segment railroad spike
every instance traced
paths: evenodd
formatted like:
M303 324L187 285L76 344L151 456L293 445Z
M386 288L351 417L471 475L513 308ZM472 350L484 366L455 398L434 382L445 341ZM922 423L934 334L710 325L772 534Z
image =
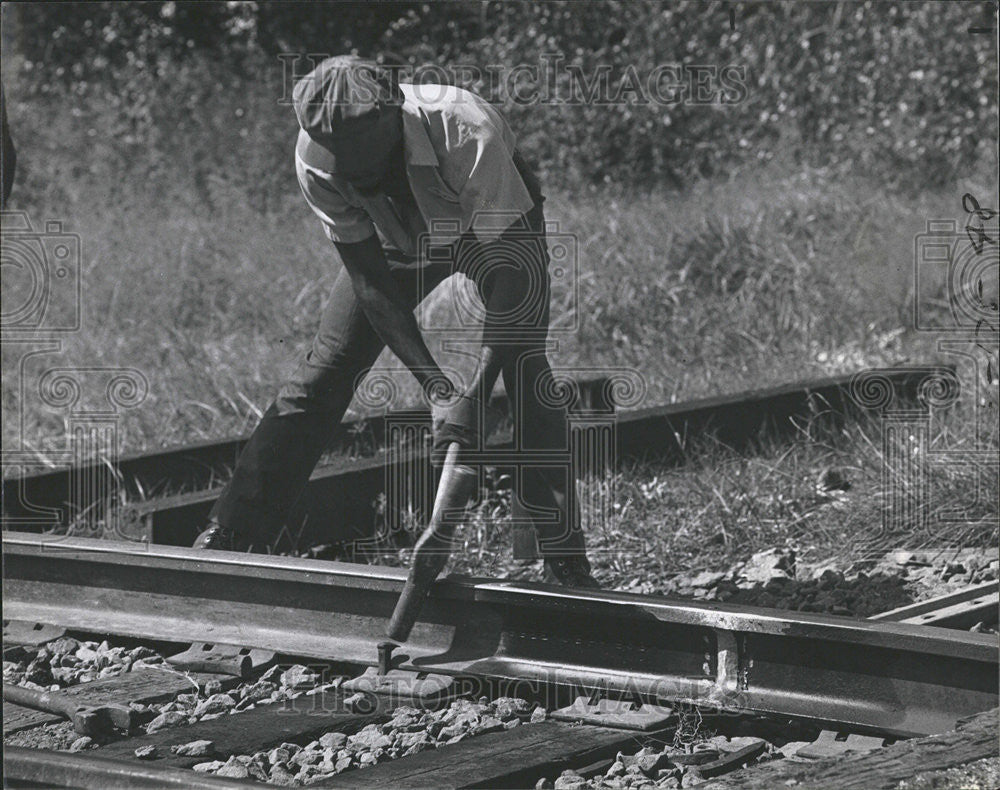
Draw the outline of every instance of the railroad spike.
M398 646L395 642L384 641L377 644L378 656L378 670L379 676L383 677L388 675L392 668L392 652Z

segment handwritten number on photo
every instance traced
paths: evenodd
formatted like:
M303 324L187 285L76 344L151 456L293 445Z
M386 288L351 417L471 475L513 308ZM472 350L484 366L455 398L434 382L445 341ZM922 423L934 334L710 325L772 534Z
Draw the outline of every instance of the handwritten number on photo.
M974 217L984 223L997 216L997 212L989 208L982 208L976 198L970 193L965 193L962 198L962 205L966 213L970 214L970 218L966 225L966 230L976 254L981 254L985 244L994 244L998 241L986 234L984 225L972 226L972 218Z

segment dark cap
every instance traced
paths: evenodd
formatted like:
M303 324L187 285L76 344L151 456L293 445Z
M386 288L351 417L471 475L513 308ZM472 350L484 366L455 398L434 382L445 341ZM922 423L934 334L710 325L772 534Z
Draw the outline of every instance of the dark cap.
M293 93L293 104L300 127L312 141L325 151L315 152L324 160L313 164L327 170L334 170L334 157L345 154L345 147L355 156L378 156L384 146L392 146L397 138L398 108L404 102L395 70L353 55L327 58L296 84Z

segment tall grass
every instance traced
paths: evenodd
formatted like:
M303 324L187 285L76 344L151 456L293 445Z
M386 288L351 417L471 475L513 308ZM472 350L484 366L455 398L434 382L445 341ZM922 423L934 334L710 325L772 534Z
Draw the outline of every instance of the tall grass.
M547 202L547 217L577 240L576 289L557 287L553 295L553 363L557 368L636 369L647 380L648 405L765 386L788 380L908 361L929 361L935 354L931 340L911 331L912 244L928 218L958 216L958 192L903 199L864 183L830 183L821 172L770 172L728 183L707 183L682 194L553 193ZM340 263L292 184L270 212L260 212L237 192L215 198L213 210L192 201L162 200L158 189L120 201L108 180L81 173L74 180L75 196L55 206L15 193L12 209L27 208L36 227L53 218L82 237L83 329L64 339L62 352L45 356L45 365L112 365L138 368L149 380L149 396L141 406L125 413L122 423L123 450L140 450L249 430L306 347ZM4 362L4 441L15 441L14 428L22 418L25 437L39 447L60 445L64 414L46 409L36 397L19 404L17 356L7 352ZM445 296L439 293L427 309L445 326L450 319ZM400 406L417 395L408 374L400 371ZM444 361L467 370L468 361L444 354ZM399 368L387 351L378 366ZM178 195L179 185L161 193ZM561 331L576 321L578 331Z
M974 409L967 403L947 411L928 414L932 443L966 455L968 463L958 464L947 454L927 454L920 482L895 477L888 486L884 474L898 462L886 457L882 440L884 421L875 415L864 416L838 429L819 423L804 424L794 440L770 443L752 454L737 453L704 437L691 441L684 465L657 458L627 462L608 480L579 482L589 557L597 575L606 585L648 594L676 592L673 579L703 571L721 571L759 551L781 546L795 550L801 579L824 567L870 569L891 549L938 550L946 557L949 549L996 546L1000 537L997 518L998 478L987 456L997 450L998 429L995 423L977 445L968 437ZM485 488L460 537L460 547L452 558L452 570L479 575L533 576L534 569L510 562L509 494L503 485ZM601 484L614 499L610 514L588 509L585 489ZM834 469L847 490L830 490L820 483L825 472ZM907 499L909 519L899 519L899 500Z

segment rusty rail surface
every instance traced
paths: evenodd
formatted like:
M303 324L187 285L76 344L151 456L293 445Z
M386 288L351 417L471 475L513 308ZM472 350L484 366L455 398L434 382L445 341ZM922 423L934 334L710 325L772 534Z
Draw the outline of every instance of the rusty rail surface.
M463 676L498 678L525 683L536 690L549 684L720 707L724 710L802 717L843 729L867 730L894 736L922 735L948 730L958 718L997 706L998 656L995 636L904 624L674 600L621 593L572 590L540 584L450 578L437 583L408 643L397 651L401 668ZM5 618L51 624L78 630L182 642L206 641L245 645L302 656L373 665L406 573L401 569L84 539L53 540L30 534L6 533L3 537Z

